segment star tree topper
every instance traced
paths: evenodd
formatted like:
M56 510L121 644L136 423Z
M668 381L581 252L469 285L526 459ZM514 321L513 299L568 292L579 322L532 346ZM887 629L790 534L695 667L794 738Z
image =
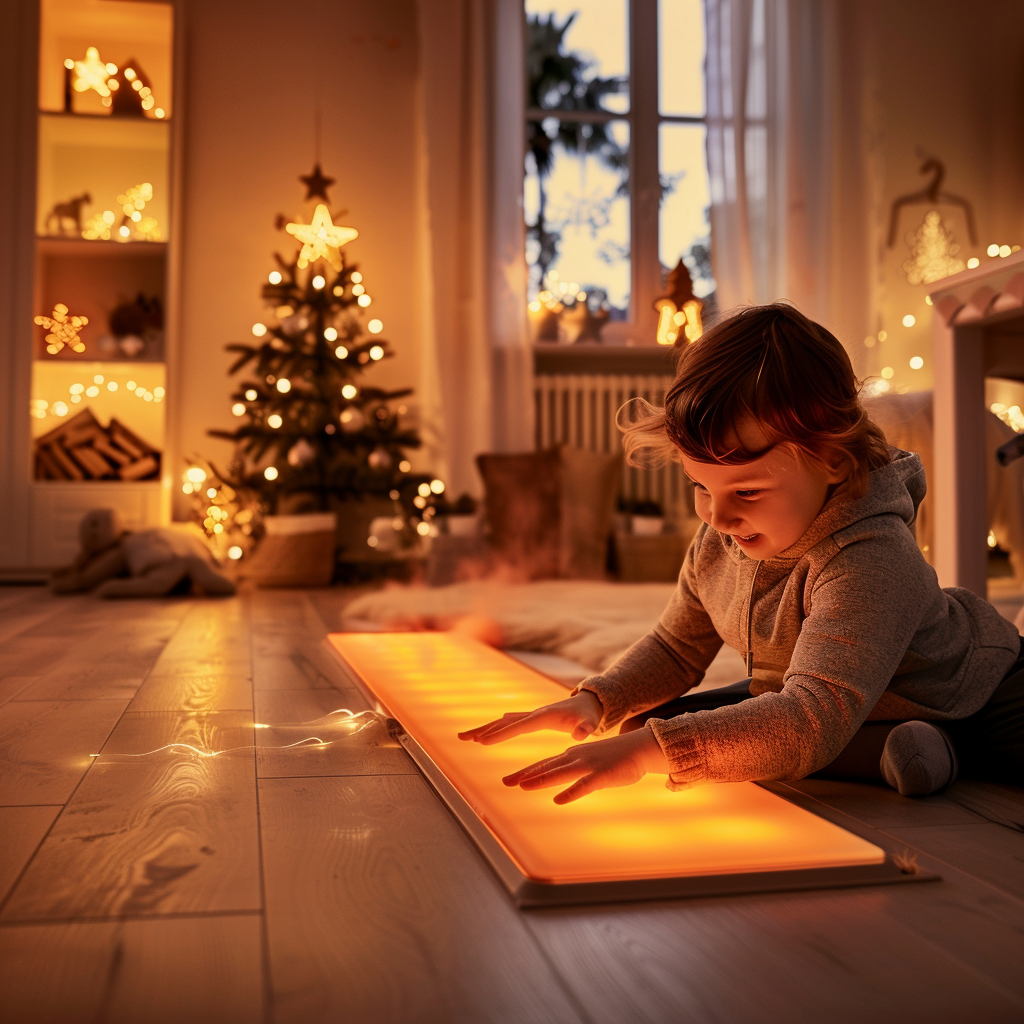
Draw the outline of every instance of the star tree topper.
M355 228L334 225L326 205L317 204L310 224L292 223L286 224L286 230L303 244L296 264L301 269L321 258L325 259L337 272L341 272L342 264L339 248L359 236Z

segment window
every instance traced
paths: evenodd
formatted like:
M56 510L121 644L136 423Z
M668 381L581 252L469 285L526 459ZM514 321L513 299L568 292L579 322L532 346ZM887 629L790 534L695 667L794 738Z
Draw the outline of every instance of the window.
M526 0L526 159L524 197L531 320L538 340L601 340L611 343L653 343L655 334L653 302L662 289L665 274L682 258L690 270L696 293L710 303L715 287L710 264L709 196L703 70L705 39L702 0Z

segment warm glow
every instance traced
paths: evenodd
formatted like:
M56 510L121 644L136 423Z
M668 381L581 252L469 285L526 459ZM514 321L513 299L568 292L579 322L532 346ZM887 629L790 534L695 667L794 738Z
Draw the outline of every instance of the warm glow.
M257 391L251 388L246 390L245 394L245 398L249 401L253 401L257 399L258 395Z
M376 318L370 320L367 325L368 332L372 334L377 334L383 331L383 324L381 320Z
M313 288L317 290L321 290L325 287L326 281L322 275L317 275L312 278L311 284Z
M456 633L423 632L379 634L332 634L329 639L348 664L457 789L528 878L554 884L781 870L883 863L883 850L751 783L707 785L670 793L662 777L649 775L633 786L602 790L565 806L552 803L553 790L526 791L502 785L501 777L538 759L561 752L571 742L563 733L539 732L490 746L459 741L456 733L511 711L532 708L564 698L565 688L472 638Z
M326 341L331 342L336 341L338 336L338 331L333 327L327 327L324 331L324 337Z
M375 345L370 348L368 353L371 359L372 360L377 361L383 358L384 354L384 349L379 345Z
M91 46L86 49L85 60L73 62L76 76L73 86L76 91L81 93L92 89L105 98L110 97L110 90L107 84L107 80L111 75L116 73L116 67L112 73L107 65L101 60L96 47Z
M274 413L267 417L267 423L271 428L276 429L280 428L283 423L282 417L278 414Z
M990 549L994 549L997 545L997 540L993 532L990 530L987 536L987 545Z
M291 389L291 383L289 379L285 378L277 379L276 388L282 394L288 393Z
M402 459L399 463L398 467L401 473L409 473L411 470L411 463L407 460Z
M429 485L430 491L435 494L440 494L444 492L445 486L443 482L439 479L433 479Z
M1001 258L1005 258L1009 256L1012 250L1010 246L1005 244L999 247L998 254Z
M925 297L925 301L926 305L931 306L933 305L933 301L932 301L931 297L926 295Z
M345 384L341 390L342 396L346 399L354 399L358 392L358 390L353 384Z
M916 318L911 314L906 314L902 319L903 326L908 327L913 327L916 323Z
M207 473L201 467L193 466L186 471L185 476L188 481L194 484L202 484L207 478Z
M358 231L352 228L334 225L327 207L319 203L315 209L311 223L307 225L299 223L287 223L286 230L302 243L297 265L301 269L321 258L325 259L338 273L342 270L342 264L339 248L358 236Z
M894 375L894 371L892 367L886 366L881 369L881 376L886 379L891 379Z
M79 337L79 331L90 322L86 316L70 316L68 307L62 303L57 303L54 307L52 316L36 316L33 322L48 331L45 338L47 353L56 354L66 346L76 353L85 352L85 346Z
M241 547L237 545L233 545L227 550L228 557L233 560L237 560L241 558L243 554L243 551Z
M972 257L968 259L967 264L968 269L972 269L977 268L980 264L980 260L976 257Z
M282 275L279 271L274 271L270 272L268 276L269 283L276 285L281 283L282 279Z
M924 364L923 358L919 356L915 356L910 359L909 364L911 368L916 370L922 368Z
M368 307L371 303L371 298L368 294L363 294L358 297L357 302L360 307L364 308Z
M262 323L255 323L252 328L252 334L256 337L263 337L267 332L267 327Z
M421 483L417 489L419 495L425 498L429 497L431 494L431 487L429 483Z
M350 280L355 284L361 283L363 279L361 273L355 270L350 276Z
M343 345L339 345L335 350L335 354L338 359L346 359L349 353L347 348Z
M355 284L352 288L352 293L357 296L364 294L365 290L364 286L361 284Z
M421 536L426 536L430 531L430 527L428 523L424 522L417 523L416 532Z
M995 257L999 255L1000 247L998 243L991 243L987 248L986 252L989 257Z
M278 470L273 465L264 469L264 476L268 481L272 481L278 479Z
M886 330L880 330L877 335L878 341L884 343L887 339L888 336Z
M107 391L114 392L118 390L118 383L114 381L107 382Z
M231 410L233 415L237 417L243 416L246 412L246 406L240 402L232 405Z

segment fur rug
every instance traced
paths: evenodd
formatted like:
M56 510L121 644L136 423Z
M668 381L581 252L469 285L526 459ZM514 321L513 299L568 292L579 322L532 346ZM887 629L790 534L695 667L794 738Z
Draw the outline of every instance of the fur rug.
M476 581L435 588L395 587L356 598L345 608L345 628L445 628L470 615L492 621L501 633L495 639L504 648L552 654L577 663L593 673L603 671L637 640L648 632L660 616L674 589L674 584L658 583L637 584L568 580L550 580L516 584ZM708 672L701 689L730 684L745 676L742 658L729 648L723 648Z

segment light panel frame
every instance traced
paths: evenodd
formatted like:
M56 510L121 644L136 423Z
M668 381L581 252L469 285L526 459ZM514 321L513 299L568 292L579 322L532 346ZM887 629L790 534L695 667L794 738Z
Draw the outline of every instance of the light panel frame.
M460 633L339 633L327 637L354 684L389 721L389 728L455 815L520 907L859 885L927 879L935 875L904 872L874 843L754 783L716 784L670 793L660 776L647 776L634 786L600 791L561 808L551 801L556 790L532 791L504 787L500 777L531 762L561 752L570 742L564 734L543 732L489 746L457 740L457 733L513 710L525 710L564 698L565 688L508 656Z

